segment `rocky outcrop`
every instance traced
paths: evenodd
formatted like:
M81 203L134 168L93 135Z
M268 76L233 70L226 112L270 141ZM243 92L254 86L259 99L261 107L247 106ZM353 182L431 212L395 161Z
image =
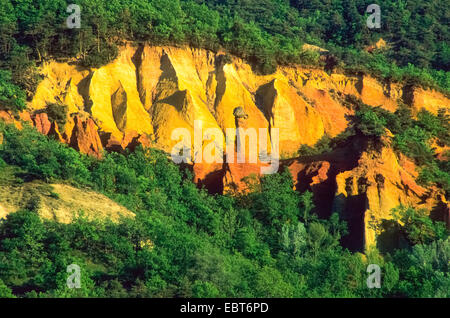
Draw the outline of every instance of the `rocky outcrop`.
M22 125L21 121L17 120L11 112L3 110L0 110L0 120L1 120L6 123L10 124L14 124L18 129L22 129Z
M3 122L8 123L14 123L14 117L11 113L7 111L1 110L0 113L0 118Z
M420 88L419 86L414 88L409 88L410 92L408 93L412 100L408 100L412 106L417 113L420 109L424 108L433 113L433 114L437 114L440 108L449 108L450 106L449 99L444 96L440 93L433 90Z
M324 134L333 137L346 129L352 111L346 107L343 98L346 94L354 95L365 103L394 111L400 99L416 110L423 107L435 113L439 107L449 107L449 99L438 92L392 83L382 83L367 75L349 76L334 73L330 75L319 69L306 69L299 66L281 67L272 75L262 76L254 73L250 65L238 58L232 57L231 62L225 65L222 52L215 53L205 50L180 47L134 46L129 44L121 48L117 59L111 63L98 69L83 69L67 63L48 62L40 70L45 79L39 84L35 96L28 106L33 110L41 110L51 103L62 103L67 105L69 114L83 113L92 118L103 133L108 133L121 143L126 134L133 131L141 135L153 136L155 146L169 152L177 142L170 137L174 128L186 128L193 134L194 120L201 120L203 128L220 128L224 133L226 128L236 128L233 114L233 110L240 105L248 115L248 126L256 128L280 128L280 152L285 156L293 156L302 144L314 145Z
M52 124L48 118L48 115L45 113L36 113L33 118L33 122L36 129L41 133L45 135L48 135L49 131L50 131Z
M356 85L363 103L373 106L379 106L384 109L391 111L395 111L398 106L398 102L402 97L403 91L401 85L396 83L381 83L377 81L377 80L370 76L360 76L359 81Z
M313 145L323 136L325 131L324 124L322 117L317 109L307 103L303 97L297 92L295 88L290 86L286 83L275 78L274 80L258 89L257 96L257 100L268 122L270 127L279 128L280 149L282 149L282 153L295 154L301 144ZM315 129L311 129L314 125Z
M385 240L386 230L386 221L392 220L392 209L401 205L422 208L432 212L435 219L441 221L448 222L448 206L442 190L433 187L425 188L416 183L418 172L414 163L403 156L398 157L392 149L389 138L384 138L381 144L376 144L362 140L353 140L353 144L359 144L353 149L339 149L332 153L323 155L286 160L281 164L289 169L294 179L296 188L300 191L308 190L313 192L317 211L321 217L328 217L335 211L348 223L349 233L343 240L344 246L356 251L363 251L372 246L376 246L382 251L388 250L397 243L391 238Z
M79 116L74 117L74 127L70 137L69 145L75 149L85 154L91 155L100 158L102 155L103 148L98 132L98 128L94 122L91 118L83 119Z
M116 139L116 137L110 133L103 133L100 138L101 138L103 144L105 149L109 151L122 152L126 149L133 151L140 145L146 148L151 147L151 139L147 135L143 134L139 134L135 131L127 131L121 140Z
M201 121L203 133L209 128L217 128L221 134L213 142L224 145L226 128L256 128L259 137L261 128L270 138L271 128L279 128L279 150L282 158L292 158L281 161L280 169L288 168L294 177L296 188L302 191L308 189L314 193L318 210L325 216L336 210L340 211L349 223L352 248L359 250L376 243L381 220L391 218L391 209L401 203L432 208L439 202L443 204L436 189L426 189L416 184L415 166L403 158L397 158L388 143L380 149L368 149L357 143L356 148L319 156L296 158L296 152L302 144L313 145L325 134L334 137L345 130L353 110L345 105L345 96L351 95L372 106L380 106L389 111L396 111L399 101L411 107L414 113L424 108L436 114L440 107L450 108L450 100L439 92L397 83L383 83L368 75L352 76L297 66L281 66L272 75L257 75L248 63L233 56L230 63L224 63L223 53L185 47L164 47L129 44L122 47L116 60L98 69L84 69L68 63L48 62L41 67L43 78L29 107L31 116L21 115L23 120L32 121L40 132L51 135L84 153L100 157L103 149L120 152L140 145L157 147L169 153L179 141L171 138L175 128L186 128L194 138L194 121ZM239 191L245 188L244 178L251 174L260 175L262 166L267 165L259 159L254 163L226 163L193 163L192 168L196 182L206 187L212 192ZM68 119L63 128L51 122L45 114L46 104L59 103L68 105ZM0 117L19 126L21 122L9 113L0 111ZM245 116L233 116L236 107L240 107ZM441 149L438 155L445 161L445 149ZM185 145L194 153L194 142ZM202 148L208 147L204 141Z
M256 149L250 151L251 147L249 142L251 138L245 132L250 128L249 115L240 105L233 110L234 124L235 128L233 138L229 139L233 145L234 149L232 161L224 151L223 156L223 163L214 163L194 162L193 166L194 178L200 186L204 186L212 193L230 193L234 194L238 192L246 191L246 185L245 178L251 175L259 176L262 172L260 168L269 166L269 164L261 160L260 155ZM259 138L258 133L255 131L254 137ZM266 149L270 149L269 141ZM203 151L207 148L203 146ZM259 139L255 139L257 143Z

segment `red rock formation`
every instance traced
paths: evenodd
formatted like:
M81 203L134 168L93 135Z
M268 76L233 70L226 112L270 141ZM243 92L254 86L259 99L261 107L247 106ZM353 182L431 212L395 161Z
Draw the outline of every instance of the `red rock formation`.
M134 130L130 130L132 131L126 131L121 142L121 145L122 149L126 149L129 144L133 141L133 139L137 138L140 135Z
M151 141L147 135L143 134L141 135L137 135L131 139L131 140L125 147L131 151L133 151L140 145L145 148L149 148L151 145Z
M193 166L194 181L196 182L199 187L204 187L211 193L222 193L224 189L224 185L225 167L223 163L210 163L212 164L204 163L195 163Z
M52 125L48 118L48 115L45 113L36 113L33 118L34 125L39 132L45 135L48 135Z
M261 176L261 167L269 167L268 163L261 162L258 157L255 163L251 163L249 150L250 148L248 140L244 151L245 155L245 159L243 163L237 161L237 136L236 138L234 147L235 148L233 162L227 162L228 158L224 156L224 163L194 163L193 167L194 179L200 186L204 186L212 193L230 192L233 193L246 191L246 183L244 178L252 175ZM242 113L241 115L235 115L235 127L245 129L251 128L248 121L252 117ZM242 108L239 111L244 112Z
M126 132L120 142L113 134L109 133L103 133L101 137L102 143L104 145L105 149L109 151L120 152L125 151L123 150L128 149L133 152L140 144L145 148L151 147L151 141L147 135L143 134L138 134L135 130L130 132Z
M81 119L78 115L74 117L74 121L75 125L71 135L71 137L69 145L75 149L85 154L91 155L100 159L102 156L103 147L98 133L98 128L92 119L90 117L86 120Z
M13 124L17 127L15 128L21 129L23 128L21 120L26 121L31 121L30 117L28 112L23 112L19 114L19 116L20 120L17 120L13 114L10 111L0 110L0 119L6 123ZM24 119L21 118L23 117Z
M0 112L0 120L1 118L4 122L8 123L12 123L14 122L14 118L9 112L2 110Z
M104 145L104 147L107 151L120 152L123 150L121 146L121 141L116 138L115 136L110 133L101 133L100 137L103 145Z
M61 137L58 125L50 123L45 113L35 115L32 122L41 133L53 135L84 153L100 157L103 147L111 151L133 150L140 144L149 147L151 143L146 134L155 134L156 148L169 151L177 141L171 139L171 132L176 128L185 127L192 133L193 120L203 120L203 128L227 128L280 128L280 154L287 154L292 158L301 144L314 145L323 134L333 137L348 128L348 117L354 113L344 102L344 95L351 95L372 106L380 106L390 111L397 110L399 100L411 107L415 113L424 108L436 114L441 107L449 108L450 100L438 91L419 88L403 83L385 83L369 76L356 76L334 73L330 75L322 70L291 66L279 67L274 74L262 76L254 73L250 65L234 56L232 62L218 68L215 54L209 51L185 48L144 46L141 50L128 45L121 49L118 58L107 65L91 72L63 63L51 62L41 70L44 76L30 105L33 110L40 112L49 104L59 99L69 106L70 115L80 112L93 119L85 119L79 116L69 117ZM414 182L418 175L414 163L396 155L388 146L378 153L364 150L362 154L351 148L341 153L286 160L280 163L280 172L286 166L293 175L296 189L300 191L311 190L314 194L316 206L325 214L333 211L333 202L354 214L363 227L357 231L363 236L364 244L373 243L378 233L368 227L373 223L391 217L391 208L401 203L430 207L437 199L436 189L426 189ZM263 162L249 163L246 156L246 163L213 164L201 163L193 165L195 181L213 192L244 189L246 185L243 179L252 173L260 175ZM235 122L233 108L241 105L248 116ZM22 127L11 113L0 111L0 118ZM443 148L436 151L439 160L448 160ZM32 121L27 112L21 114L22 121ZM382 40L373 47L384 48ZM100 139L97 129L103 131Z
M20 120L26 122L31 123L29 124L33 125L33 123L30 113L26 111L24 111L19 114L19 116Z

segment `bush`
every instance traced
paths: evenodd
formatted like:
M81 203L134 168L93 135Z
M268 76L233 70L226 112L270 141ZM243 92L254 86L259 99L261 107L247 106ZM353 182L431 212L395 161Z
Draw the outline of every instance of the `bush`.
M11 289L7 287L1 279L0 280L0 298L15 298L15 296L13 294Z
M412 0L404 6L390 0L383 5L389 27L371 33L355 26L363 25L365 18L364 3L343 1L329 2L294 0L290 1L264 0L229 1L215 0L164 0L150 1L134 0L113 2L79 0L78 4L83 8L83 24L80 30L69 30L61 27L61 21L65 21L67 14L58 1L36 1L32 3L5 0L1 15L0 64L7 64L13 75L14 82L28 92L32 92L36 83L33 68L33 59L41 62L52 57L77 57L84 66L98 67L109 62L116 55L114 42L126 41L147 42L157 45L189 45L217 51L222 48L251 62L260 73L270 73L276 70L276 66L294 63L317 66L323 65L318 52L302 49L302 44L307 43L324 47L330 51L324 66L329 71L337 64L352 72L359 71L371 73L387 81L406 81L439 88L448 93L450 89L450 76L448 70L448 33L445 27L445 10L434 10L441 5L439 0L429 0L430 4L426 6L418 0ZM370 53L363 49L381 37L387 41L388 47Z
M0 68L0 107L4 107L9 110L15 111L15 112L23 110L26 108L25 102L26 100L26 96L23 90L17 85L13 84L10 71L2 70Z
M94 47L87 53L81 61L80 64L85 67L94 68L98 68L102 66L107 64L112 61L117 57L118 53L118 47L114 44L103 43L100 52Z
M33 128L26 126L21 132L12 125L6 125L3 129L4 140L0 154L1 158L8 164L18 166L24 171L28 178L34 178L43 179L48 181L54 179L59 178L71 180L78 183L87 183L88 173L87 165L88 159L86 156L80 154L75 150L55 140L49 138L41 134Z
M427 213L427 211L423 209L415 209L412 207L407 207L401 206L393 210L394 221L401 221L400 231L404 236L412 245L419 244L428 244L439 239L446 239L448 235L445 225L443 222L432 221Z
M399 218L403 223L401 230L415 247L397 252L390 263L388 256L383 267L385 289L369 290L365 284L367 263L359 254L353 254L341 247L339 241L346 232L346 227L335 213L325 221L314 214L313 194L309 191L300 194L293 189L293 182L289 171L254 179L250 192L234 196L210 195L196 187L190 174L182 171L161 151L139 147L132 154L106 153L102 160L89 158L40 134L29 126L20 131L12 125L0 125L0 131L5 137L0 149L0 156L7 164L20 166L24 174L43 179L74 182L84 186L90 185L135 213L135 217L122 219L115 223L109 220L89 220L81 216L68 224L43 219L34 211L21 211L9 214L0 224L0 296L10 297L12 293L19 297L200 297L343 297L448 296L448 282L444 273L448 272L448 254L443 225L432 221L422 211L400 209ZM67 290L67 264L80 264L83 270L81 289ZM35 210L37 201L31 201L28 208Z
M393 264L399 269L399 282L395 289L397 290L397 295L403 297L429 297L446 298L450 297L450 278L448 274L450 269L449 261L450 257L450 239L448 238L444 240L435 241L428 245L416 245L409 249L404 249L396 251L393 258Z
M298 155L301 156L308 156L317 155L330 152L333 150L332 145L332 140L328 135L324 135L319 139L313 147L303 144L298 151Z
M58 125L59 129L65 128L64 127L67 121L68 111L68 106L59 104L53 104L53 103L47 105L46 110L48 117L51 122L56 122Z
M430 185L430 183L434 183L441 187L446 193L447 200L450 198L450 163L447 161L440 162L436 161L432 161L432 162L428 164L424 167L421 170L418 178L418 182L424 185Z
M355 112L354 125L355 129L364 135L370 137L380 137L385 134L387 122L385 118L379 115L372 107L364 106Z
M414 126L406 129L402 132L395 135L394 138L394 147L399 151L415 160L417 164L422 165L428 164L433 161L433 152L430 146L430 142L429 142L431 135L426 131L418 126Z

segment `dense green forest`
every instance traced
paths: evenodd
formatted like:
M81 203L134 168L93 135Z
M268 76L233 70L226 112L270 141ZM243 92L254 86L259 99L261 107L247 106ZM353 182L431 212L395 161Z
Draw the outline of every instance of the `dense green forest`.
M387 81L403 81L408 84L439 88L447 94L450 90L450 78L448 74L450 62L447 1L443 0L385 0L381 5L381 29L369 29L366 25L368 0L184 0L46 0L3 0L0 9L0 103L13 109L22 109L26 95L31 96L39 79L35 66L49 58L77 57L80 65L99 67L114 58L117 53L117 45L126 40L156 44L178 45L183 44L214 50L222 48L251 62L260 73L272 73L277 64L297 63L319 67L336 68L346 72L361 72L370 73ZM81 29L67 29L66 22L69 15L66 10L69 3L79 4L81 9ZM317 53L301 50L304 43L318 45L329 50L333 57L331 65L320 60ZM368 53L363 48L376 42L380 37L387 41L388 48Z
M212 195L194 185L190 172L176 165L160 150L139 148L133 153L108 153L100 160L83 155L63 144L39 133L33 128L27 127L19 131L12 125L0 124L0 134L4 142L0 145L0 177L2 184L19 184L37 179L46 182L65 182L81 188L90 188L106 195L136 213L136 217L116 223L108 220L89 220L82 215L69 225L42 219L38 214L40 201L31 199L26 209L10 214L0 222L0 297L301 297L450 297L450 239L444 223L430 220L426 211L400 206L394 212L395 218L391 228L403 243L400 248L381 253L375 248L364 255L342 247L341 240L347 233L347 227L336 212L328 219L320 219L316 213L311 192L299 193L293 190L293 180L288 171L249 180L249 192L238 196ZM421 139L409 139L409 130L419 130L430 138L448 139L448 130L443 133L441 119L425 112L415 122L406 115L394 114L389 119L383 111L359 105L353 123L346 136L321 143L333 148L356 137L367 138L375 143L379 142L387 126L406 125L404 135L396 143L399 152L411 151L418 161L432 149L425 148L424 152L414 152L429 141ZM67 289L66 284L66 266L75 263L82 267L81 289ZM369 289L366 284L368 264L380 264L382 271L382 288ZM449 182L448 168L443 167L441 178L431 182ZM403 147L404 142L410 143L406 151Z

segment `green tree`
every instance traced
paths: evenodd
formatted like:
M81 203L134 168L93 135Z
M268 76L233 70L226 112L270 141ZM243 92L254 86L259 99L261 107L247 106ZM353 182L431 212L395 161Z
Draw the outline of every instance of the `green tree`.
M446 238L448 235L444 223L432 221L427 214L427 211L423 209L415 209L412 207L408 207L400 206L400 207L393 209L394 220L399 221L404 225L400 225L400 230L411 244L428 244L435 240Z
M10 289L5 285L1 279L0 280L0 298L15 298L15 297L12 293L11 289Z
M1 70L0 68L0 107L4 107L11 110L16 111L20 111L26 108L25 102L26 98L24 91L20 87L16 85L12 82L11 71Z

